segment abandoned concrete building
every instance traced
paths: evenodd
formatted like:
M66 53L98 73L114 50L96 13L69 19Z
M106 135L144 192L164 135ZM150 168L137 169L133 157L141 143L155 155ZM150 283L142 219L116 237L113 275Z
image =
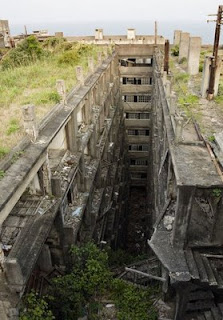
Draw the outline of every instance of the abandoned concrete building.
M164 70L164 48L165 40L161 37L155 40L153 36L147 38L150 44L136 38L134 30L130 30L123 44L119 42L112 54L102 60L100 55L97 67L89 58L91 74L84 78L82 67L77 68L78 85L66 96L64 80L57 80L57 87L62 99L37 128L35 117L35 107L29 104L22 109L27 136L16 149L18 155L9 165L5 164L5 174L0 181L0 208L1 240L5 253L4 269L0 274L0 309L1 319L18 319L17 305L20 298L29 286L36 288L40 283L40 272L49 273L55 266L59 267L65 264L67 251L71 245L92 239L99 244L105 242L116 248L126 246L126 229L131 209L134 205L141 214L139 223L144 227L135 242L147 246L149 254L153 254L159 262L161 273L156 276L161 281L166 297L175 297L175 320L192 319L223 319L223 217L223 185L222 176L217 169L205 143L192 124L189 132L183 128L184 120L177 110L175 96L171 92L171 78ZM104 41L102 30L97 29L97 42ZM222 144L220 140L218 153L221 160Z
M8 20L0 20L0 48L7 48L11 47L10 38L10 30Z

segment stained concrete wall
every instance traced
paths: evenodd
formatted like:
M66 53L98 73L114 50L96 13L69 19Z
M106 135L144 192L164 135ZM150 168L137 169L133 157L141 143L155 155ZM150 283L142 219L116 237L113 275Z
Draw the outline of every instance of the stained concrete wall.
M199 37L190 37L189 41L189 45L187 63L187 70L190 75L195 75L199 73L199 65L201 46L201 38Z
M188 58L188 54L189 44L190 34L186 32L181 32L180 36L179 51L179 61L178 59L179 63L183 58Z
M180 38L182 31L180 30L175 30L174 33L173 44L175 45L179 45L180 43Z

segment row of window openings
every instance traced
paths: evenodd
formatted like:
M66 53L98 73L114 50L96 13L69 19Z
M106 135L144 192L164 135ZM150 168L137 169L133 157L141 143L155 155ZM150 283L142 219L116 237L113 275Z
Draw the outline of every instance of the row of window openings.
M133 103L142 102L147 102L151 101L151 95L126 95L122 96L122 101L125 102L135 102Z
M138 145L136 144L132 144L128 146L128 150L131 151L148 151L149 149L149 145L147 144Z
M134 179L147 179L147 173L131 173L131 178Z
M121 83L124 85L132 84L133 85L152 85L152 77L144 78L130 78L125 77L121 78Z
M151 66L153 65L153 59L151 58L129 58L125 59L121 59L120 62L121 66L138 66L142 65Z
M137 135L145 136L149 136L149 130L147 129L130 129L127 131L128 135L138 136Z
M148 119L150 118L150 114L148 113L126 113L126 119Z
M148 160L144 159L130 159L130 165L134 165L147 166L148 164Z

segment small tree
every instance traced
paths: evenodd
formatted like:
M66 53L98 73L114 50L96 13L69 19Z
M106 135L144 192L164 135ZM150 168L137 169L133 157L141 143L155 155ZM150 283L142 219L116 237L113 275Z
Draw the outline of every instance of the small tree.
M23 307L20 313L19 319L22 320L51 320L55 319L55 318L49 308L48 304L45 299L38 296L39 295L33 292L32 292L25 296L25 297L23 301Z
M55 313L57 319L74 320L86 313L86 306L88 305L90 310L92 305L99 304L100 297L109 285L111 277L111 274L108 267L108 256L106 252L98 249L96 245L92 243L88 243L84 246L79 248L75 246L71 248L71 260L70 273L64 276L54 279L52 288L50 293L52 297L51 306ZM90 311L87 312L91 316Z

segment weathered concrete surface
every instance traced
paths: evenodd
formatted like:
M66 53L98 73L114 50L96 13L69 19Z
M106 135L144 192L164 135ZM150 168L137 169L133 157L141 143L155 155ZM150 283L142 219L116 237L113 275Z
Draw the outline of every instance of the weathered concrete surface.
M180 36L182 32L182 30L174 30L174 34L173 43L175 45L179 45L180 43Z
M199 73L199 62L200 58L201 42L201 38L199 37L190 37L189 44L187 67L188 73L191 75L195 75Z
M215 187L222 185L221 178L217 172L215 167L206 148L201 146L185 145L172 146L173 150L173 160L176 177L178 185L196 186ZM187 172L189 174L184 174Z
M179 61L178 59L179 63L183 58L186 58L187 60L188 54L189 44L190 34L186 32L182 32L180 35L179 52Z
M202 78L201 88L201 92L202 98L207 98L207 93L209 86L210 75L210 71L211 61L213 58L212 56L206 56L204 63ZM220 76L221 72L222 58L219 56L217 60L217 65L215 79L214 92L214 96L216 96L218 92Z
M171 241L171 233L167 231L159 230L158 229L154 231L151 240L147 241L161 262L164 268L168 270L171 282L174 284L178 282L187 282L191 280L190 272L189 271L185 257L183 249L179 249L172 246Z

